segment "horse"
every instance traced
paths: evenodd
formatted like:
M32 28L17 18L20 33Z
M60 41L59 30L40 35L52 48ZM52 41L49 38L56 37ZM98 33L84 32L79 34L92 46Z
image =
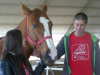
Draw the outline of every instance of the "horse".
M52 22L49 18L46 13L47 9L47 6L45 2L42 8L43 9L34 8L36 9L31 10L21 2L20 1L20 6L24 15L26 16L19 24L15 29L17 29L21 31L22 35L24 49L24 53L27 58L31 57L29 56L31 55L39 57L42 57L44 61L45 64L49 65L53 65L55 61L57 55L57 51L55 47L54 46L53 40L52 37L52 26L53 26ZM0 41L0 56L3 48L3 44L5 36L1 38Z

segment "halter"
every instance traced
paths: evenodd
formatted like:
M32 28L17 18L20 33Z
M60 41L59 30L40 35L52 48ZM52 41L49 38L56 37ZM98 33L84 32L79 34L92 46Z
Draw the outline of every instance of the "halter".
M27 38L31 43L35 45L39 53L41 54L40 50L39 52L39 47L38 47L41 43L47 39L53 38L51 36L47 36L41 39L40 41L36 42L31 39L28 34L28 30L29 32L28 27L28 16L27 19Z

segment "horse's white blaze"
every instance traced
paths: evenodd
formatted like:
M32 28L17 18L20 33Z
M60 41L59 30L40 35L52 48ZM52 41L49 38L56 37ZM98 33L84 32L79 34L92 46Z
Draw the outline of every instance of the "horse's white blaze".
M57 51L55 47L54 46L53 40L51 39L46 39L46 44L47 42L48 48L49 48L51 52L50 55L52 59L56 59L55 58L57 55ZM44 28L44 37L49 36L51 36L48 23L50 21L44 17L40 17L40 22L43 24Z

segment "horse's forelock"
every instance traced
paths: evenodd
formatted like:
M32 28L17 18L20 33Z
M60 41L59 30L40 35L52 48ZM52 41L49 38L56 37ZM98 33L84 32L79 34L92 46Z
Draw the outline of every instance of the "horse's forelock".
M34 8L36 9L32 10L31 17L31 22L37 21L35 22L39 22L39 18L42 16L43 17L48 18L46 14L39 9L38 8ZM33 20L34 20L34 21L33 21Z
M40 10L36 8L33 10L32 11L32 12L30 16L31 18L32 23L34 21L32 20L37 21L38 21L40 16L41 16L42 13L41 10Z
M36 8L33 10L33 11L36 16L43 14L42 13L40 9Z

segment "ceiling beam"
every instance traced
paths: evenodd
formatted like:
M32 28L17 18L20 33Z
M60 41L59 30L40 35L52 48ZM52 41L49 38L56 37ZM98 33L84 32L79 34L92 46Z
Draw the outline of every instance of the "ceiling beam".
M73 6L49 6L50 2L46 2L48 7L49 8L69 8L67 9L72 8L72 9L76 8L80 8L80 9L85 7ZM4 3L0 3L0 6L9 6L7 7L11 6L20 7L20 4L12 4ZM31 5L23 4L29 7L37 7L41 8L41 7L45 2L43 2L42 5ZM90 7L88 6L84 9L86 10L86 8L89 9L100 9L100 7ZM91 0L89 1L94 2L96 0ZM90 2L89 4L91 4Z
M18 25L20 23L0 23L0 26L5 25L9 25L7 26L14 25Z
M9 4L11 3L0 3L0 6L9 6L7 7L12 6L19 7L20 5L20 3L16 4L11 4L13 3ZM37 5L30 5L24 4L24 5L34 7L32 6L36 7L40 7ZM40 4L40 6L41 6L41 5Z
M100 35L100 32L91 32L91 33ZM53 34L66 34L64 33L57 33L53 32Z
M55 27L62 26L69 26L71 24L59 24L53 23L54 28ZM18 25L20 23L0 23L0 25ZM89 24L88 27L91 26L95 26L93 25L97 26L100 26L100 24Z
M85 13L89 8L87 7L89 7L96 1L94 0L89 0L86 5L80 12L84 12Z
M8 14L0 13L0 16L25 16L22 14L12 14L6 13ZM75 15L47 15L50 17L73 17ZM90 18L100 18L100 16L87 16Z

